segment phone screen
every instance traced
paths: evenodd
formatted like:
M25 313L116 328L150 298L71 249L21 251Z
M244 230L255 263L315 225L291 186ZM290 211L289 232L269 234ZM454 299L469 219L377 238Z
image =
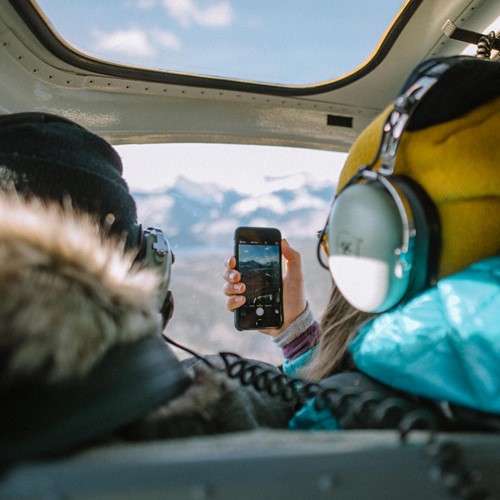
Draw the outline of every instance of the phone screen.
M246 287L245 295L246 301L244 305L235 311L235 325L239 330L252 329L279 328L283 321L282 296L281 243L281 234L278 229L269 228L243 227L236 230L235 239L235 253L237 261L237 268L241 275L241 281L245 283Z

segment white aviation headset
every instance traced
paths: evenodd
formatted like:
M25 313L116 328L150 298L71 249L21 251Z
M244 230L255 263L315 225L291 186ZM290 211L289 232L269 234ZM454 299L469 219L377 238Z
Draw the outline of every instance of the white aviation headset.
M346 300L358 310L375 313L386 311L405 299L412 297L435 283L437 274L441 241L439 217L434 204L422 187L408 177L394 174L395 159L400 139L412 114L423 97L451 65L441 60L433 60L423 67L410 87L394 101L394 107L385 122L382 137L377 154L370 164L361 167L353 177L334 199L326 226L321 234L320 241L328 240L328 266L335 283ZM373 169L379 158L382 164L378 170Z

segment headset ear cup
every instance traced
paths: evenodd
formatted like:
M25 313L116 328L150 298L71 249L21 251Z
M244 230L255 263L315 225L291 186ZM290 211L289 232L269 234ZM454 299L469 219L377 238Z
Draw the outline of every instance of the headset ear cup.
M410 275L409 266L403 266L400 258L405 238L405 229L400 212L400 208L394 200L395 193L390 193L389 189L394 190L386 179L379 179L351 185L340 192L332 206L328 224L328 235L330 251L329 258L329 265L332 276L338 288L347 301L357 309L367 312L381 312L392 307L400 301L406 292Z
M404 195L412 213L415 227L414 250L414 260L407 292L404 298L407 300L435 284L438 275L441 247L441 228L439 214L433 201L423 188L416 182L408 177L400 175L391 176L392 182L399 188L400 192Z
M173 313L173 295L169 289L172 269L175 257L168 241L161 229L153 227L149 227L143 231L139 225L139 239L137 243L139 249L135 260L140 266L154 270L160 278L159 297L159 302L160 310L163 320L164 328Z
M328 225L328 236L330 244L329 266L333 279L346 300L359 310L367 312L382 312L393 307L402 301L407 300L434 284L438 271L440 248L440 231L439 216L435 205L422 187L407 177L378 175L375 179L371 178L363 183L350 184L339 193L332 207Z

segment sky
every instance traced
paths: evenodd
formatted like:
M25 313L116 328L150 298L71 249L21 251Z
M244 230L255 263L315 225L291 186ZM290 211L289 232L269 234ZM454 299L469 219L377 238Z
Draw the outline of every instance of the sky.
M287 84L309 84L329 80L342 75L362 63L370 54L405 0L118 0L37 0L41 7L58 32L73 45L83 51L101 57L138 65L176 71L183 71Z
M318 182L336 182L346 156L344 153L278 147L205 144L168 144L166 145L138 145L116 146L124 165L124 176L131 188L137 191L155 191L173 185L182 176L199 183L212 183L227 188L231 188L246 194L264 194L279 188L296 188L311 178Z
M360 65L371 53L404 0L100 0L37 0L40 6L58 33L76 48L91 55L124 63L161 69L293 85L323 82L342 75ZM245 192L259 194L283 185L290 188L304 180L301 172L306 171L320 180L336 181L345 155L331 152L272 147L173 144L165 145L117 146L124 163L125 177L133 190L151 191L172 185L181 174L199 182L213 182Z

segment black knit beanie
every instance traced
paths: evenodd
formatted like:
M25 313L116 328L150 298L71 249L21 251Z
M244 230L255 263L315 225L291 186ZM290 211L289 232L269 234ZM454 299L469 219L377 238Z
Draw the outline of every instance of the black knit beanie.
M0 116L0 189L14 188L21 194L61 202L69 198L74 208L98 217L101 222L111 233L121 237L134 234L136 230L137 216L135 201L130 194L128 186L122 175L122 163L119 156L109 143L75 123L62 117L45 113L29 112ZM108 223L114 220L110 228Z

